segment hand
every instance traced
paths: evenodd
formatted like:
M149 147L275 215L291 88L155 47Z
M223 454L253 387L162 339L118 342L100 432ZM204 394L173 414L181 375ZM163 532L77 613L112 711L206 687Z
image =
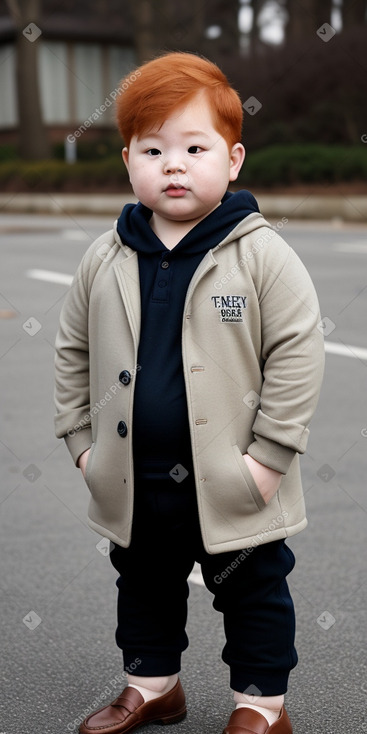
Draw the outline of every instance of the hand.
M276 493L280 485L282 475L281 473L266 466L254 459L250 455L246 454L243 457L263 498L266 504L267 504Z
M90 451L90 447L80 455L78 459L77 465L81 470L84 479L85 477L86 467Z

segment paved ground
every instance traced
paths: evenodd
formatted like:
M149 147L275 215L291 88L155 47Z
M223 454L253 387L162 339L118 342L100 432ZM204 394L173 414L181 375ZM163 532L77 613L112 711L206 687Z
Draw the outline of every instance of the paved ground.
M55 440L53 432L53 348L58 316L66 286L28 277L27 271L37 269L72 274L89 242L110 226L110 219L2 215L0 219L2 263L0 293L0 367L2 399L0 512L1 663L0 734L65 734L73 731L85 711L102 705L124 686L120 654L114 643L116 593L115 572L107 558L95 548L101 538L86 526L88 491L61 441ZM302 462L309 521L308 529L288 542L298 557L290 582L298 617L297 642L300 663L292 675L286 703L297 734L353 734L366 731L366 561L367 351L353 352L353 346L366 350L367 254L366 225L286 224L283 234L308 266L319 293L329 351L324 386L307 453ZM191 644L184 656L181 676L188 698L188 718L171 729L178 734L220 734L232 709L227 670L219 655L224 640L220 615L212 609L210 593L192 580L188 632ZM335 344L343 347L346 356L335 354ZM147 726L145 732L155 732L157 727Z
M341 193L331 193L330 187L323 187L321 192L313 187L309 192L297 193L255 193L263 213L267 217L281 218L286 211L288 219L317 220L341 220L351 222L367 222L367 198L363 193L357 194L347 192ZM113 215L119 207L122 197L130 202L133 197L129 194L125 195L109 193L67 194L54 192L41 194L33 193L10 192L0 193L0 211L17 213L24 212L46 214L55 214L66 213L70 215Z

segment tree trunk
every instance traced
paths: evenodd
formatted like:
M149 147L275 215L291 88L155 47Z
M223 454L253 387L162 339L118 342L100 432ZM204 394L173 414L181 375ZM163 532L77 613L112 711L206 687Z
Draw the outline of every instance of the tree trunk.
M22 34L18 34L16 42L17 80L18 111L19 119L20 153L23 158L36 160L50 157L50 149L42 116L38 75L38 54L37 41L31 42Z
M38 35L40 29L41 0L7 0L8 7L16 27L16 79L19 125L20 154L24 158L30 160L50 158L50 148L42 116L38 72Z
M264 4L264 0L252 0L251 4L253 15L252 20L252 24L250 32L250 45L251 53L256 53L259 47L259 31L260 31L258 22L259 20L259 16Z
M314 25L314 32L319 28L326 22L332 25L331 20L331 16L333 4L332 0L323 0L323 2L318 2L318 0L314 0L313 3Z
M131 5L133 21L133 34L135 42L135 47L138 63L141 64L146 62L153 58L157 50L157 40L155 36L155 31L157 15L157 7L154 13L151 0L131 0ZM158 14L161 3L156 3L158 6Z
M366 0L343 0L342 11L343 26L343 30L347 29L354 26L363 26L366 22Z
M207 54L207 40L205 39L206 17L206 8L207 0L196 0L194 7L175 0L167 0L171 10L171 21L166 28L166 33L164 39L165 48L172 50L177 50L186 51L194 53L200 51L203 55Z
M286 43L296 43L302 38L304 34L303 13L300 12L299 7L297 9L297 2L294 0L286 0L285 5L286 10L288 15L288 20L285 27Z
M207 6L206 21L207 27L218 25L221 29L221 34L215 44L216 51L221 55L237 55L239 51L239 15L240 5L239 0L216 0Z
M308 37L313 37L317 30L326 22L331 24L331 20L332 0L324 0L320 3L319 0L303 0L301 5L298 0L286 0L285 5L288 15L288 21L285 28L286 38L287 42L297 43Z

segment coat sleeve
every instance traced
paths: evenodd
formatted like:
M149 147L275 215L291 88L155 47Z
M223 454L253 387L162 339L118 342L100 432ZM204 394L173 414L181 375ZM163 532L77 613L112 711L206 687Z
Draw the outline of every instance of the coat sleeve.
M55 345L55 390L54 394L57 413L55 417L55 433L58 438L64 438L75 464L81 453L89 448L92 442L90 411L89 380L88 300L88 284L90 273L90 256L88 250L78 268L61 310L60 319Z
M276 241L272 243L270 256L264 260L261 291L258 295L261 314L262 336L263 383L260 398L260 403L253 426L254 441L248 448L248 454L261 463L285 474L296 453L305 453L309 432L308 426L316 407L321 386L324 366L324 347L320 321L319 304L313 284L305 267L294 251L277 235L279 249ZM279 268L279 258L283 264Z

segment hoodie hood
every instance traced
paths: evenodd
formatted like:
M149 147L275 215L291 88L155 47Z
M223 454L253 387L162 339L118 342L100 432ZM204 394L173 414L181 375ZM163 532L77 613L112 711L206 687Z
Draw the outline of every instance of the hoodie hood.
M173 249L175 253L183 256L197 254L205 252L214 247L230 234L232 230L250 214L259 213L259 208L255 198L248 190L242 190L235 193L227 192L223 197L221 205L193 227ZM117 222L117 231L123 243L127 245L132 249L146 255L169 250L151 229L149 222L152 215L152 211L140 203L125 205Z

